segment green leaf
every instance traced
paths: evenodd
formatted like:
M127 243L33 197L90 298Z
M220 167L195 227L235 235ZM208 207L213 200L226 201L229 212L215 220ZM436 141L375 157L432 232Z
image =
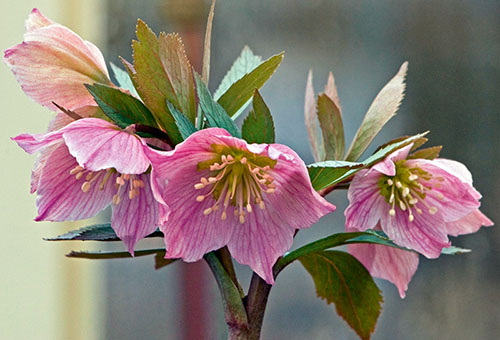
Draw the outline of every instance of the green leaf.
M384 146L386 147L381 148L361 163L341 162L321 162L308 165L309 173L315 190L320 190L350 179L358 171L369 167L383 159L393 152L403 147L420 139L428 133L418 134L404 139L395 143Z
M439 157L440 152L442 148L442 146L435 146L433 147L425 148L412 153L408 155L407 159L427 159L431 160L436 158Z
M196 73L195 74L196 85L199 101L202 109L205 114L207 120L210 127L218 127L226 129L233 137L241 138L241 133L238 128L234 122L228 115L222 106L212 99L212 97L206 85Z
M50 238L44 238L44 240L49 241L67 241L71 240L90 241L121 241L116 235L109 222L104 224L99 224L88 226L75 230L73 230L59 236ZM158 230L147 236L149 238L156 237L163 237L163 233Z
M339 182L339 179L343 178L347 175L354 174L357 169L364 167L363 163L358 163L342 161L325 161L323 162L314 163L308 166L308 170L312 185L315 190L320 190L327 187L335 184Z
M167 101L167 106L174 118L177 126L181 135L184 140L190 136L192 134L197 131L197 130L191 121L183 114L176 109L171 103Z
M239 110L252 96L255 90L256 89L260 89L264 84L274 73L282 61L285 53L283 52L270 58L262 63L252 71L244 76L233 84L218 100L218 102L226 111L228 115L234 119L238 116L236 114Z
M263 99L257 90L255 90L253 101L253 109L245 119L242 126L242 137L249 143L262 143L271 144L275 142L275 134L273 118L268 108Z
M85 85L99 106L108 117L119 126L124 128L131 124L142 124L154 127L158 126L152 114L148 109L141 101L129 94L123 92L118 89L110 87L106 85L97 84L91 85Z
M318 296L323 299L329 304L334 303L338 314L342 317L357 334L361 339L365 340L369 339L374 330L381 311L381 306L383 299L380 291L374 282L370 274L358 260L348 253L337 251L324 251L301 257L299 260L312 277L315 285Z
M317 114L315 97L314 90L312 82L312 70L310 70L308 76L306 86L305 97L305 101L304 112L305 122L314 159L316 162L325 160L325 152L324 148L322 135L320 131L319 123Z
M454 246L450 246L450 247L442 249L441 254L446 255L456 255L465 254L471 252L471 250L469 249L456 247Z
M72 258L79 258L101 260L107 259L128 258L133 258L131 254L127 251L110 252L90 251L72 251L65 256ZM155 254L155 269L159 269L164 267L176 261L178 259L165 259L165 249L150 249L148 250L139 250L134 252L134 257L138 257L151 255Z
M181 142L182 138L176 126L174 118L168 110L166 103L167 99L182 110L175 88L164 65L164 61L169 65L174 62L182 62L184 51L182 47L182 51L165 51L165 48L173 47L174 48L178 47L179 41L176 42L174 37L167 39L163 34L161 40L161 46L164 50L160 50L160 41L151 29L142 21L138 20L136 31L137 39L132 42L134 65L124 64L128 71L132 76L132 80L137 91L145 104L151 111L160 125L175 143ZM184 75L187 67L185 64L184 66L171 73ZM177 56L170 62L164 60L168 54ZM183 80L177 79L177 85ZM194 90L193 92L193 108L194 106ZM182 94L186 94L183 90Z
M140 97L139 96L135 88L128 72L122 69L113 63L110 63L111 67L112 70L119 87L123 89L128 90L133 96L138 97Z
M404 95L405 86L404 82L407 70L408 63L404 62L399 71L382 89L373 101L364 118L352 142L345 159L348 161L357 161L369 145L373 139L387 122L391 118L396 114Z
M331 160L340 160L344 155L345 148L344 131L342 119L339 107L334 102L327 94L322 94L318 96L317 105L317 115L319 120L322 133L326 159Z

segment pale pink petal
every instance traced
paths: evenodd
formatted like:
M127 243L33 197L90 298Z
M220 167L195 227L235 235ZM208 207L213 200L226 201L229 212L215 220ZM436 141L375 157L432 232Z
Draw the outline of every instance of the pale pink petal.
M141 180L144 184L144 188L140 189L139 195L130 200L128 193L131 188L129 182L120 189L121 195L120 201L117 205L113 204L112 209L112 213L111 224L118 237L124 242L131 254L133 254L136 242L155 231L157 227L158 215L158 205L153 196L150 185L150 175L143 174L135 177L136 179Z
M102 54L96 47L86 42L73 32L67 28L57 24L51 24L44 26L44 21L36 11L33 20L28 19L28 25L30 29L25 35L22 43L5 51L4 60L11 68L17 80L26 94L42 105L56 112L57 110L52 101L66 108L71 110L88 105L96 105L94 100L83 84L91 84L96 82L110 84L109 78Z
M36 8L34 8L28 17L28 18L25 22L25 27L27 32L30 32L37 29L54 24L55 24L53 21L47 18Z
M467 183L472 184L473 180L472 179L472 175L465 165L459 162L453 160L441 158L435 158L432 163L437 166Z
M405 159L413 146L413 143L412 143L390 154L382 161L374 165L370 170L373 171L377 171L384 174L388 176L393 176L396 174L396 170L394 162Z
M14 141L27 153L32 154L47 146L52 145L61 141L63 131L58 129L58 131L50 132L46 134L22 134L12 138L10 138Z
M446 225L447 233L450 235L455 236L477 232L481 226L492 226L493 222L478 209L457 221L451 222L447 222Z
M100 172L99 176L88 192L81 191L82 184L86 181L85 176L78 180L75 176L70 174L70 171L78 165L74 157L70 155L66 145L60 143L58 147L49 155L42 171L38 185L37 196L38 215L36 221L62 221L83 219L92 217L109 205L115 190L115 185L116 175L112 175L105 184L102 190L98 187L104 177L105 171Z
M348 251L362 263L372 276L390 281L397 287L401 298L404 298L409 283L417 269L419 260L417 253L403 250L387 246L371 244L353 244L348 246Z
M346 221L346 229L349 231L363 231L369 229L373 229L379 221L382 215L387 210L382 208L388 205L385 199L380 193L380 188L377 186L380 179L380 173L375 171L361 170L352 180L348 193L348 198L351 203L345 211Z
M94 171L111 168L115 168L119 173L128 174L141 174L145 172L150 164L149 160L143 150L144 142L136 135L125 130L120 129L114 124L98 118L85 118L76 121L63 128L63 137L71 153L77 160L79 164L87 169Z
M433 215L426 210L422 210L421 214L413 212L414 220L409 223L409 218L408 211L403 211L397 208L394 216L389 215L390 204L386 204L385 211L381 216L380 224L382 229L393 242L400 246L415 250L429 258L436 258L440 255L442 248L452 245L448 240L445 224L440 214Z

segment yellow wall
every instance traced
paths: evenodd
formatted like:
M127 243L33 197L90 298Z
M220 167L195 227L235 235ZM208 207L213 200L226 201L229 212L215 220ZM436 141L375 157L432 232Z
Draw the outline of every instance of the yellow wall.
M53 114L32 101L25 96L7 66L2 63L0 67L0 174L1 178L0 201L0 339L99 339L102 327L101 278L102 267L100 263L63 257L71 249L89 249L94 245L75 243L51 243L42 241L42 237L55 235L80 226L74 223L36 223L32 221L36 214L35 196L29 194L30 173L35 157L26 154L7 138L23 132L43 132ZM99 14L103 1L95 0L72 1L68 0L9 0L0 2L0 47L1 51L21 41L24 30L24 21L33 7L38 7L46 16L71 28L88 40L102 46L99 36L103 15Z

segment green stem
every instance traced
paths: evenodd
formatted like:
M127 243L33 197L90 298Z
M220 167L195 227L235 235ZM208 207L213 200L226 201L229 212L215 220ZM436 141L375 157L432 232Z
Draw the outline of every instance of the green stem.
M224 247L216 251L216 254L220 262L238 290L240 294L240 297L243 298L244 297L244 293L242 288L237 278L235 270L233 265L232 258L229 251L227 247Z
M249 324L249 331L247 340L259 340L264 316L264 314L268 299L272 286L268 284L261 278L257 274L253 273L246 302L246 307Z

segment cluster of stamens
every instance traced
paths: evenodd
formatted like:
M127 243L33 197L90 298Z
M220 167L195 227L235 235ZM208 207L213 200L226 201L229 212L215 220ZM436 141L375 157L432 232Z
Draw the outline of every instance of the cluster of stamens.
M211 207L207 208L203 211L203 215L208 215L219 210L222 206L221 220L226 220L228 207L234 206L234 216L239 216L239 223L244 224L246 213L252 213L254 204L261 209L266 208L263 198L262 193L273 194L276 189L273 177L268 173L271 169L271 165L259 165L243 155L235 156L229 154L220 156L220 161L214 161L208 168L212 175L208 177L201 177L200 182L193 185L196 190L210 189L205 194L201 194L196 197L196 202L201 202L212 196L215 202Z
M413 213L415 210L417 214L422 214L423 207L432 215L436 214L439 209L435 206L431 206L426 202L425 197L432 189L440 186L443 178L433 176L429 173L421 169L417 166L410 168L406 167L404 162L396 162L396 176L383 176L380 182L380 186L382 190L382 195L386 197L387 202L392 206L389 212L390 216L396 216L396 207L408 213L408 219L411 223L415 218ZM445 197L439 192L434 196L442 200Z
M74 175L77 181L85 177L85 180L80 187L83 192L88 192L94 184L99 184L99 190L104 190L104 188L109 179L117 170L111 169L93 172L78 165L70 171L70 175ZM128 181L129 187L128 196L130 200L140 195L140 189L144 187L144 182L136 177L136 175L120 174L116 179L115 184L116 192L112 199L112 203L116 205L120 203L122 192Z

